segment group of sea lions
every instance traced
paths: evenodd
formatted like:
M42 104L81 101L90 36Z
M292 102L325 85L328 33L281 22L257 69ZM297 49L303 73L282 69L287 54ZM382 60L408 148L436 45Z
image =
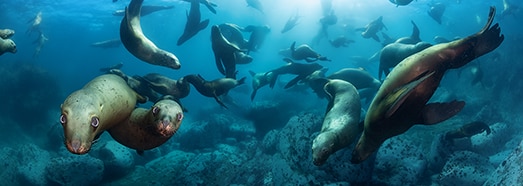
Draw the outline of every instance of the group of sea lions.
M14 53L18 52L17 51L16 45L13 40L9 39L15 34L15 31L11 29L0 29L0 55L1 55L7 52Z

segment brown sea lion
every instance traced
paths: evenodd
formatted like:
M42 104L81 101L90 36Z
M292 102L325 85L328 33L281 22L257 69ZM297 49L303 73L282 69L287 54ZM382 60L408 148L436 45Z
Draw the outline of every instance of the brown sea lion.
M207 27L209 23L209 19L203 20L205 21L200 22L201 18L200 8L200 4L199 0L191 0L190 3L191 3L190 10L186 15L187 19L184 29L184 31L177 41L177 45L179 46L194 36L199 32Z
M477 33L462 39L442 44L435 45L410 56L398 64L386 78L372 102L368 110L365 120L364 131L357 144L353 152L351 161L354 163L360 163L366 159L379 148L384 141L394 136L402 134L415 124L422 124L429 125L438 123L447 119L455 115L463 108L465 103L462 101L454 101L446 103L427 103L430 99L438 87L443 76L447 70L459 68L473 60L497 48L504 41L504 36L500 34L500 29L498 24L491 26L495 12L495 8L491 6L488 21L484 28Z
M431 18L432 18L439 24L441 24L442 21L441 18L446 8L446 6L442 3L435 3L431 5L429 6L431 6L428 12L427 12Z
M466 124L459 128L455 130L447 132L445 135L445 139L448 140L456 139L458 138L471 137L477 134L481 133L485 131L487 135L491 133L491 131L490 126L485 123L480 121L476 121L471 123Z
M236 45L238 48L242 49L246 49L248 41L244 38L242 33L241 30L245 29L243 28L238 25L230 23L225 23L218 25L220 31L226 40L232 44Z
M3 39L7 39L11 37L15 34L15 31L11 29L0 29L0 38Z
M137 75L131 76L126 75L124 72L119 69L113 68L115 69L111 69L106 73L118 75L119 76L125 80L128 86L141 96L145 98L146 98L147 101L156 102L160 97L160 95L156 91L151 88L149 82L147 81L142 77Z
M293 15L294 16L289 17L284 26L282 30L281 31L282 34L289 31L295 27L298 23L298 22L301 17L302 16L299 16L297 12Z
M259 49L262 45L265 39L270 32L271 28L267 25L257 26L252 25L248 25L241 31L246 32L250 32L251 34L247 43L246 50L247 48L247 53L248 55L250 51L258 51Z
M5 52L16 53L17 51L16 45L13 40L9 39L4 39L0 38L0 55L3 55Z
M43 33L44 32L40 32L39 36L34 42L33 40L33 44L36 44L37 45L35 49L35 52L33 53L33 57L38 57L45 43L49 40Z
M411 3L413 0L389 0L390 2L394 4L398 7L399 6L405 6Z
M252 85L253 91L251 94L251 101L253 100L256 95L258 89L269 84L271 82L275 81L276 80L272 79L276 77L271 73L256 73L252 71L249 71L249 72L252 77Z
M210 11L215 14L217 13L215 8L213 8L218 6L214 3L207 0L199 0L200 3L206 6L209 10ZM183 1L189 2L192 0L184 0Z
M381 49L380 54L380 61L378 73L378 79L382 80L382 74L388 75L390 73L390 69L396 66L400 62L407 57L413 54L423 50L433 45L429 44L431 43L421 42L414 44L409 44L399 43L395 42L387 45Z
M88 83L82 88L69 95L61 106L61 115L59 120L63 126L65 139L65 144L68 151L75 154L85 154L90 150L93 143L99 136L103 132L117 125L130 116L135 107L137 100L145 101L144 99L131 89L121 77L111 74L105 74L95 78Z
M358 92L352 84L342 80L329 80L325 79L324 91L328 96L329 103L328 105L320 134L313 140L312 151L313 163L317 166L324 164L328 157L339 150L348 146L353 143L357 136L364 129L360 124L361 105Z
M134 109L129 117L120 123L108 130L109 134L114 138L114 140L125 146L136 150L140 154L145 150L153 149L163 144L175 134L179 128L184 117L181 106L175 101L169 98L165 98L155 103L150 109L140 108Z
M221 78L210 81L206 81L202 76L194 74L184 76L185 80L193 85L200 94L207 97L211 97L215 98L216 102L225 108L227 107L221 100L218 96L224 95L230 90L235 87L244 84L245 77L241 78L240 80L236 80L231 78Z
M149 83L150 87L157 92L163 95L168 95L172 96L177 100L184 98L188 96L190 92L190 84L183 77L177 80L174 80L160 74L156 73L149 73L142 77Z
M133 55L139 59L146 62L151 64L156 65L162 66L174 69L180 69L181 65L177 57L173 54L159 48L143 34L140 23L140 18L141 6L144 0L131 0L131 1L128 7L126 7L126 14L122 20L120 26L120 39L127 50Z
M372 38L377 41L380 42L380 40L378 36L376 34L384 28L388 30L386 26L382 23L383 16L380 16L380 17L368 24L363 28L357 28L356 31L362 31L361 35L362 35L363 38Z
M346 37L342 35L343 36L340 36L333 40L329 40L329 41L332 46L336 48L343 47L348 47L348 44L356 42L353 40L349 39Z
M220 28L216 25L211 26L211 36L212 48L215 58L215 62L218 69L221 74L225 75L226 78L230 78L235 79L236 77L236 59L235 52L242 51L234 44L229 42L222 34Z

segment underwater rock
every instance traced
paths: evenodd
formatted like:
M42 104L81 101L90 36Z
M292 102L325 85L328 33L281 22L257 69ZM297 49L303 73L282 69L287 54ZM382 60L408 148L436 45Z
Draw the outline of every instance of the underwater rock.
M2 165L3 163L2 169L0 172L0 181L0 185L21 185L21 184L17 176L18 174L18 170L17 153L13 148L7 147L2 147L0 150L0 158L2 161Z
M488 157L483 156L479 154L469 151L459 151L452 154L446 163L442 170L437 177L435 181L442 185L480 185L484 183L487 179L490 174L494 171L494 166L489 162Z
M23 144L17 151L18 156L14 156L19 159L18 168L18 172L20 180L21 178L21 183L32 185L47 185L46 172L46 168L48 163L51 158L50 153L40 148L33 144Z
M290 104L285 104L281 102L277 101L257 101L252 103L246 115L246 118L252 121L256 130L256 136L261 139L268 132L273 129L279 129L285 125L288 121L292 114L293 109L289 108Z
M271 130L265 135L261 143L261 145L260 147L263 152L267 154L272 155L277 152L276 145L277 143L278 145L279 135L279 130Z
M523 141L522 141L503 162L496 169L493 174L489 175L488 180L483 185L521 185L523 182L523 177L520 175L523 171Z
M103 176L104 169L104 165L103 161L95 158L89 155L75 155L71 155L62 157L51 158L46 168L46 174L48 181L55 184L64 185L72 185L76 186L89 185L95 185L101 181Z
M98 158L103 161L104 165L104 179L113 179L121 177L125 175L131 171L134 165L134 158L131 151L126 147L115 141L111 140L111 141L106 142L104 146L99 149L95 152L93 152L93 156Z

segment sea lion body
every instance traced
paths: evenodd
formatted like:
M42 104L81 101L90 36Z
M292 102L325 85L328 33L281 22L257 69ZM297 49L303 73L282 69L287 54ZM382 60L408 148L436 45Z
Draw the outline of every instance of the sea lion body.
M61 106L61 112L60 121L64 129L65 143L66 147L71 153L78 154L84 154L89 151L94 140L103 132L115 126L128 118L135 107L137 99L144 100L131 89L121 77L111 74L105 74L95 78L88 83L82 88L69 95Z
M190 84L183 77L178 80L174 80L160 74L154 73L150 73L143 76L144 80L146 80L151 88L157 92L163 95L169 95L174 97L174 98L178 100L182 98L184 98L188 96L190 92Z
M379 18L375 20L368 24L363 28L355 29L358 31L363 31L361 34L363 38L372 38L377 41L380 42L380 40L378 36L376 35L379 30L380 32L383 28L387 29L387 27L382 23L383 16L380 16Z
M253 91L251 94L251 101L253 100L256 95L258 89L269 84L271 82L272 82L275 77L272 73L256 73L252 71L249 71L249 72L252 77L252 85Z
M183 34L180 37L177 42L178 47L179 46L194 36L199 32L207 27L209 23L209 19L203 20L205 21L200 22L201 18L200 8L200 4L199 0L192 0L189 13L187 13L187 19Z
M119 69L111 69L106 73L114 74L122 78L126 81L127 85L142 97L146 98L147 101L156 102L160 97L160 95L154 90L150 87L149 82L147 82L144 78L137 75L131 76L129 76L125 74ZM146 102L141 102L144 103Z
M248 41L244 39L242 32L240 31L244 29L244 28L232 23L224 23L219 25L218 26L220 30L220 31L226 40L232 44L236 45L238 48L242 49L246 49Z
M308 62L314 62L318 60L323 61L329 61L331 60L326 57L321 55L315 51L309 46L305 44L303 44L297 47L295 47L296 42L293 42L291 45L290 49L291 53L291 57L295 60L304 60Z
M353 43L354 43L354 40L348 39L347 37L343 36L339 36L339 37L333 40L329 40L329 41L332 46L336 48L343 47L348 47L348 44Z
M385 140L391 137L402 134L415 124L435 124L445 120L457 114L463 107L465 103L461 101L454 101L447 103L427 103L436 90L445 72L449 69L459 68L478 57L483 55L493 50L499 46L504 39L504 35L500 35L500 29L497 23L491 27L495 12L495 8L491 7L488 21L484 28L477 33L466 38L443 44L435 45L408 57L398 64L386 78L372 102L368 110L365 120L364 131L357 144L353 152L351 161L354 163L360 163L369 157L372 153L376 151Z
M18 52L17 51L16 45L13 40L9 39L4 39L0 38L0 55L2 55L7 52L14 53Z
M296 12L296 14L290 17L289 17L284 26L282 30L281 29L281 33L284 33L289 31L295 27L297 25L300 18L300 17Z
M218 69L221 74L225 75L226 78L230 78L235 79L236 77L236 59L235 52L242 51L236 45L231 43L223 36L219 27L214 24L211 28L211 34L212 48L215 58L215 62Z
M143 17L150 14L155 12L157 11L171 9L175 7L173 6L167 6L163 5L159 6L153 5L143 5L141 9L140 16ZM114 16L125 16L125 9L123 10L117 10L114 12L113 13Z
M413 0L389 0L389 1L397 6L405 6L411 3Z
M123 44L128 51L133 55L139 59L150 64L162 66L174 69L179 69L181 66L179 61L177 57L173 54L159 48L143 34L140 23L140 18L141 6L144 0L131 0L131 1L128 7L126 7L126 14L122 20L120 26L120 39Z
M249 55L243 52L239 51L238 51L234 53L235 55L236 60L236 64L248 64L252 62L253 60L253 58Z
M415 23L416 22L411 21L412 25L413 25L413 29L411 35L407 37L404 37L400 38L395 41L396 43L411 44L416 44L420 42L421 42L420 35L419 37L420 33L419 29Z
M318 166L323 164L329 156L337 151L350 145L362 131L363 127L359 125L361 108L360 100L357 89L351 84L342 80L326 80L327 82L324 86L324 91L328 96L329 102L320 134L313 140L312 151L313 163Z
M113 39L102 41L92 43L89 45L93 47L104 48L114 48L119 47L122 43L119 38L115 38L117 39Z
M26 32L26 34L30 34L35 31L40 31L40 27L42 20L42 13L40 10L35 17L31 20L27 22L30 23L30 26Z
M256 9L262 13L264 13L262 4L261 4L260 0L246 0L247 6Z
M183 112L181 106L173 100L169 99L164 99L155 103L150 109L140 108L134 109L129 117L120 123L108 130L109 134L119 143L127 147L140 151L152 149L163 144L168 140L176 133L180 126L183 118Z
M400 62L407 57L411 55L421 51L433 45L425 42L420 42L416 44L414 44L392 43L382 48L380 54L380 61L379 68L378 73L379 71L378 79L382 80L382 74L388 75L390 73L390 69L396 66Z
M0 38L3 39L7 39L11 37L15 34L15 31L11 29L0 29Z
M481 133L485 131L487 135L491 133L491 131L490 126L485 123L480 121L476 121L471 123L466 124L459 128L455 130L449 131L444 135L444 139L449 140L455 139L468 137L469 138L477 134Z
M184 76L185 80L193 85L200 94L207 97L212 97L223 107L227 108L220 99L219 96L226 94L228 91L237 86L244 84L245 76L239 80L234 79L230 78L221 78L210 81L206 81L204 78L199 75L192 74Z
M284 88L286 89L291 87L295 85L300 81L305 79L308 76L314 72L323 68L322 66L316 63L306 64L293 62L293 61L287 58L285 58L286 62L288 62L287 64L277 68L269 71L270 72L266 72L266 76L270 73L272 77L270 82L269 84L271 88L273 88L277 79L279 75L286 74L290 74L297 75L296 77L291 80L286 84Z
M247 48L247 54L251 51L258 51L266 37L269 33L271 29L268 25L258 26L249 25L242 30L245 32L251 32L251 34L247 43L246 50Z
M433 19L439 24L441 24L441 18L446 8L446 6L442 3L436 3L432 5L431 4L430 10L428 12L429 16Z

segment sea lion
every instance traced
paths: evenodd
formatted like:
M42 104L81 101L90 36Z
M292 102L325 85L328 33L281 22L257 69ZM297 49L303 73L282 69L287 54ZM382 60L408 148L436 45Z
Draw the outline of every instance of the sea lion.
M244 28L232 23L225 23L218 25L218 26L222 34L227 41L235 45L239 48L242 49L246 49L248 41L244 39L243 35L241 31L245 29Z
M256 95L258 89L269 84L270 82L275 81L275 76L271 73L273 72L267 73L256 73L252 71L249 71L249 72L252 77L252 85L253 91L251 94L251 101L253 100Z
M108 48L114 48L118 47L123 43L120 40L120 38L115 38L117 39L112 39L103 41L95 42L90 44L91 47L95 47L107 49Z
M247 64L252 62L253 60L253 58L249 55L243 52L239 51L238 51L234 53L236 61L234 62L237 64Z
M491 6L488 20L485 26L477 33L461 39L448 43L435 45L408 57L398 64L386 78L372 102L368 110L365 120L364 131L357 144L353 152L351 161L354 163L360 163L366 159L379 148L384 141L391 137L402 134L415 124L422 124L429 125L438 123L447 119L455 115L463 108L465 103L462 101L454 101L447 103L427 103L437 89L444 74L447 70L459 68L473 60L497 48L504 41L504 36L500 34L500 29L498 24L491 26L495 12L495 8Z
M413 0L389 0L390 2L396 5L396 7L401 6L405 6L411 3Z
M7 39L11 37L15 34L15 31L11 29L0 29L0 38L5 39Z
M510 15L514 15L512 16L516 17L516 13L519 12L519 6L516 5L512 3L509 3L508 0L503 0L503 9L499 18L502 19L506 16Z
M333 10L329 10L331 11L327 14L324 14L324 15L319 21L322 26L322 27L327 28L329 26L334 25L336 24L338 19L336 15Z
M39 36L36 40L32 41L34 42L32 43L37 45L35 49L35 52L33 53L33 57L38 57L40 52L44 45L49 39L42 33L44 32L40 32Z
M329 156L339 150L348 146L353 143L357 136L364 128L359 124L360 122L361 107L359 95L355 87L351 84L342 80L325 80L324 90L328 97L329 102L327 107L325 116L320 133L313 141L312 148L312 156L314 165L319 166L325 163Z
M4 39L0 38L0 55L3 55L5 52L16 53L17 51L16 45L13 40L9 39Z
M413 29L411 35L412 36L407 37L403 37L396 40L395 43L411 44L415 44L421 42L420 35L419 37L420 33L419 28L417 26L414 21L411 20L412 26L413 24Z
M389 29L382 23L383 16L380 16L380 17L375 20L374 20L368 24L363 28L357 28L356 31L362 31L361 35L362 35L363 38L372 38L377 41L380 42L380 40L378 36L376 34L384 28L387 30Z
M172 96L177 100L184 98L188 96L190 92L190 84L183 77L177 80L174 80L160 74L156 73L149 73L142 77L149 83L150 87L157 92L163 95L168 95Z
M211 26L211 34L212 48L215 58L215 62L218 69L221 74L225 75L226 78L230 78L235 79L236 77L236 61L235 52L242 51L236 45L229 42L222 34L219 27L216 25Z
M291 57L295 60L304 60L310 63L310 62L314 62L318 60L323 61L332 61L326 57L321 55L315 51L309 46L305 44L303 44L297 47L295 47L296 42L293 42L290 47Z
M342 35L343 36L340 36L333 40L329 40L329 42L332 46L336 48L343 47L348 47L348 44L356 42L353 40L349 39L346 37Z
M213 8L218 6L214 3L207 0L199 0L200 3L204 5L214 14L216 14L217 13L215 8ZM191 2L191 0L190 0L184 0L182 1Z
M200 22L201 19L200 6L199 0L193 0L189 3L191 3L190 9L188 13L186 12L187 19L183 34L178 38L177 45L179 46L194 36L199 32L207 27L209 23L209 19L203 20L205 21Z
M251 7L261 12L262 13L264 13L262 4L261 3L259 0L246 0L247 6L250 7Z
M298 22L301 17L301 16L297 15L299 14L297 13L294 15L289 17L284 26L282 30L281 31L282 34L289 31L295 27L298 23Z
M266 25L260 26L258 26L250 25L246 27L241 31L247 32L251 32L251 34L248 41L246 46L247 52L248 55L250 51L258 51L261 46L267 35L270 31L270 27Z
M487 135L491 133L491 130L489 126L483 122L479 121L477 121L470 123L466 124L459 128L455 130L449 131L444 135L444 139L449 140L460 138L469 137L469 138L477 134L481 133L485 131Z
M159 6L153 5L143 5L141 9L140 16L143 17L157 11L171 9L175 7L173 6L167 6L163 5ZM113 15L116 16L125 16L125 9L121 10L117 10L113 12Z
M164 98L155 103L150 109L140 108L134 109L129 117L120 123L108 130L109 133L115 141L129 148L134 149L140 154L145 150L153 149L163 144L168 140L176 133L180 126L184 117L181 106L175 101L171 99L166 99Z
M122 78L113 74L104 74L93 79L82 88L69 95L61 106L61 115L59 120L63 127L65 139L65 145L68 151L75 154L84 154L89 151L93 142L105 131L117 125L130 116L135 107L137 100L145 100L131 89Z
M42 13L43 12L39 11L36 16L32 19L27 22L30 23L30 26L26 32L26 34L30 34L36 31L40 32L40 27L42 20Z
M131 76L126 75L124 72L119 69L114 68L108 70L107 73L112 74L119 76L125 80L128 86L141 96L147 99L145 100L147 101L156 102L160 97L160 95L154 90L150 86L149 82L147 81L142 77L137 75Z
M120 25L120 38L123 44L128 51L133 55L139 59L150 64L163 66L174 69L180 69L181 65L177 57L173 54L159 48L143 34L140 24L140 18L141 6L144 0L131 0L128 7L126 7L126 14L123 18Z
M441 24L441 18L446 8L446 7L443 3L439 3L439 2L431 5L429 11L427 12L431 18L437 22L439 24Z
M193 85L200 94L207 97L211 97L215 98L216 102L225 108L227 107L221 100L218 96L224 95L230 90L235 87L244 84L245 77L241 78L240 80L236 80L231 78L221 78L210 81L206 81L203 77L199 75L192 74L184 76L185 80Z
M123 63L121 62L118 63L108 67L103 67L99 69L101 73L102 72L105 73L110 73L108 72L112 69L121 69L123 67Z
M291 80L286 84L284 88L286 89L291 87L297 84L298 82L303 80L308 76L317 70L324 68L320 65L316 63L308 64L297 63L288 58L284 58L284 61L288 63L287 64L267 72L266 71L266 75L269 75L274 76L269 79L271 80L269 84L271 88L273 88L277 79L279 75L286 74L290 74L297 75L296 77Z
M380 61L378 73L378 79L382 80L382 74L388 75L390 73L390 69L396 66L400 62L407 57L413 54L421 51L433 45L429 43L424 42L420 42L416 44L414 44L392 43L382 48L380 54Z

